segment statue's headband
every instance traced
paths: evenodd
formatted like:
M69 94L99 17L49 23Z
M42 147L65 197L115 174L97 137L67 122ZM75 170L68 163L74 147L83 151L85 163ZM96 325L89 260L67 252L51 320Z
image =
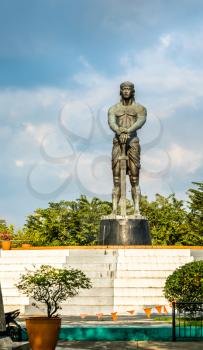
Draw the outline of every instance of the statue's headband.
M134 84L128 81L124 82L120 84L120 89L123 89L125 87L129 87L134 90Z

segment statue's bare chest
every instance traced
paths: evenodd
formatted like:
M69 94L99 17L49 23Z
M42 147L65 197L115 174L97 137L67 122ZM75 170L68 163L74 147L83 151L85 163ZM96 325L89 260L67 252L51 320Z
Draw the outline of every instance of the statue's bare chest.
M123 106L117 109L115 114L116 118L117 124L122 127L127 128L131 127L135 122L137 119L137 112L135 107L129 106Z

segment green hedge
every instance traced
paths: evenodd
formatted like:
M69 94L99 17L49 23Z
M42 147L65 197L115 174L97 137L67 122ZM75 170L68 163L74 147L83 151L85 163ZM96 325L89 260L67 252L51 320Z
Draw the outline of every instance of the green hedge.
M196 261L188 263L177 269L166 279L164 290L164 294L165 298L169 300L170 302L174 301L179 302L198 302L203 301L203 260L199 261Z

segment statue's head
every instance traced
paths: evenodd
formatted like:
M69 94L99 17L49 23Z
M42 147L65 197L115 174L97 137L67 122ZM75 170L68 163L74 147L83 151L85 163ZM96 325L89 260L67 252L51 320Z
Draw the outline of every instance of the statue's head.
M127 81L120 83L120 88L121 102L124 99L131 99L133 102L135 98L134 99L135 91L134 84L128 81Z

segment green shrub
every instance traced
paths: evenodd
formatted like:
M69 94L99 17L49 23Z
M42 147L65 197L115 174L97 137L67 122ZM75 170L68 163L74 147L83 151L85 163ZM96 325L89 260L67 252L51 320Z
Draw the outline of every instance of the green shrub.
M164 290L164 294L165 298L171 302L173 301L178 302L199 302L203 301L203 287L202 283L203 273L203 260L201 261L196 261L188 263L177 269L166 279Z

